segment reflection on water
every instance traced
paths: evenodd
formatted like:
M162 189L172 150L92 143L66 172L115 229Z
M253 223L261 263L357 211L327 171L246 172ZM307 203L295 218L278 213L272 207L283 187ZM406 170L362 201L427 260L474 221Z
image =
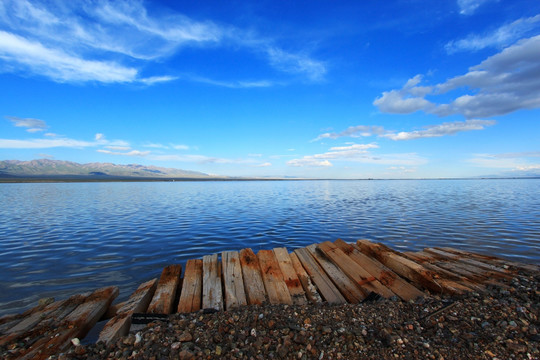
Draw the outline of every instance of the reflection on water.
M126 298L140 283L159 275L163 266L212 253L249 247L255 251L284 246L292 249L313 243L340 238L349 241L364 238L382 242L401 250L419 250L427 246L450 246L508 257L531 263L540 263L540 180L406 180L402 181L290 181L220 182L105 183L30 184L0 184L0 314L21 311L41 298L50 296L59 298L105 285L119 285L122 298Z

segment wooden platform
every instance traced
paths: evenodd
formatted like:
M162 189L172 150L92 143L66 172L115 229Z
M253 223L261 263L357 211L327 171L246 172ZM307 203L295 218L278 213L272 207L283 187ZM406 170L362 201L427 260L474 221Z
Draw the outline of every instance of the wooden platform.
M45 359L72 346L74 338L82 339L100 319L109 318L99 337L99 341L112 342L128 333L133 313L168 314L178 312L185 313L208 309L227 311L246 305L275 304L292 304L308 306L312 303L326 302L331 304L358 303L371 299L396 297L406 301L430 294L458 294L469 291L483 292L487 284L498 285L500 280L516 276L520 271L539 272L539 266L517 263L494 257L448 248L428 248L418 252L398 252L384 245L363 240L353 244L338 240L295 249L291 254L284 248L261 250L256 254L250 249L231 251L205 256L201 259L188 260L182 278L182 266L178 264L165 267L159 279L152 279L140 285L126 302L111 304L118 294L117 287L102 288L90 293L75 295L68 299L40 305L21 314L0 318L0 350L9 351L8 359Z

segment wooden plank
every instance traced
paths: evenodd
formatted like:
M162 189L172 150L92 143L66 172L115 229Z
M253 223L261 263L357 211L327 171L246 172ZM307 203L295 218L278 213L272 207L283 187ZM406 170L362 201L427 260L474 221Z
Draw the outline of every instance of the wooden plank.
M403 255L425 267L426 269L435 273L442 278L447 279L443 281L455 282L471 290L474 290L478 292L485 292L485 286L477 282L480 280L486 282L486 278L474 279L464 276L465 273L470 274L460 269L456 268L453 264L441 261L429 256L429 254L424 252L418 252L414 253L408 252L404 252Z
M202 305L203 309L214 309L219 311L223 311L223 302L221 276L221 268L219 263L217 253L212 255L207 255L203 257L203 290Z
M181 293L177 310L178 313L188 313L197 311L201 309L202 295L202 289L203 259L191 259L187 261Z
M50 336L42 339L31 346L21 359L34 359L41 360L65 350L71 345L71 339L76 338L82 339L97 322L106 311L114 299L118 294L118 287L108 287L96 290L91 295L87 297L85 302L69 313Z
M272 250L260 250L257 255L261 269L261 273L270 304L292 304L292 299L286 284L283 278L283 276L277 260Z
M153 297L147 311L148 313L161 314L171 314L173 311L176 295L180 282L182 270L182 267L179 263L174 265L170 265L165 267L162 272Z
M305 270L309 275L326 301L331 304L342 304L348 302L341 293L318 263L313 257L307 248L302 248L294 250L294 251Z
M411 252L404 252L403 255L418 263L422 264L424 267L428 264L437 271L437 273L451 280L461 280L465 278L475 281L482 281L487 279L484 273L478 271L478 269L467 269L467 267L460 267L454 262L446 262L436 258L433 255L423 251L413 253Z
M249 305L259 305L266 301L266 293L262 277L258 258L250 248L246 248L241 250L239 254L243 277L247 300Z
M415 299L419 297L423 297L425 293L401 277L393 271L378 261L361 253L359 249L353 244L349 244L339 238L333 243L338 247L353 260L360 265L385 286L402 299L407 301Z
M20 321L12 327L3 332L0 341L0 346L5 346L6 344L15 343L25 338L29 338L33 341L25 341L25 347L27 347L44 336L45 333L52 328L56 328L59 322L67 316L72 311L86 300L91 293L73 295L67 299L55 302L37 311L29 312L27 317Z
M438 248L437 247L434 249L439 249L451 253L474 259L483 262L501 267L509 266L525 271L535 273L540 271L540 266L532 264L527 264L513 261L494 256L481 254L448 247Z
M461 256L446 252L445 251L432 248L427 248L423 250L440 258L451 260L481 269L485 271L489 271L489 275L507 278L511 278L508 271L503 268L489 264L484 263L473 259L465 258L461 257Z
M301 305L307 304L306 296L301 283L295 270L288 252L286 248L276 248L273 250L278 263L280 268L283 275L283 278L286 284L294 304Z
M328 241L327 241L317 245L317 248L321 251L354 282L367 293L374 292L385 298L389 298L395 295L390 289L383 285L371 274L351 258L344 252L334 244Z
M440 279L437 274L429 270L417 263L400 255L394 251L381 244L376 244L366 240L358 240L357 245L361 252L378 260L398 274L412 282L418 287L423 287L431 291L438 293L442 293L459 294L470 290L470 289L449 280Z
M314 303L321 303L322 299L320 295L317 291L316 285L312 282L310 277L302 265L297 255L294 252L289 254L290 259L296 273L300 281L305 292L306 296L308 300Z
M239 253L236 251L226 251L222 253L222 262L223 276L225 299L225 305L227 310L231 310L247 304L246 296L244 288L241 266L239 258Z
M109 320L100 333L98 340L107 344L111 343L120 337L128 334L131 324L131 318L134 313L144 313L147 309L154 294L157 287L158 279L153 279L140 285L135 292L131 295L127 301L123 302L121 307L118 308L115 316L110 320Z
M333 263L326 256L323 252L317 249L317 243L306 247L311 254L316 260L349 303L358 303L365 299L369 293L362 289L345 274Z

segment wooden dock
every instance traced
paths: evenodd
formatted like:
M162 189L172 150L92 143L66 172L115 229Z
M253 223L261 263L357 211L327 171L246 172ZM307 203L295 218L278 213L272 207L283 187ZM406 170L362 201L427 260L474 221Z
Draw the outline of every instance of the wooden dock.
M45 359L77 344L100 319L109 319L100 334L99 341L110 343L127 334L130 328L133 313L161 314L186 313L202 310L227 311L247 305L276 304L293 304L307 306L311 303L326 302L330 304L358 303L375 298L396 297L406 301L431 294L459 294L470 291L483 292L487 284L498 285L500 280L516 276L522 271L539 273L539 267L451 248L428 248L418 252L398 252L384 245L363 240L353 244L339 240L315 244L289 252L284 248L261 250L256 254L250 249L223 252L187 261L182 278L182 266L178 264L165 267L159 279L153 279L141 284L125 303L112 304L118 293L117 287L108 287L47 304L42 304L21 314L0 317L0 350L8 353L7 359Z

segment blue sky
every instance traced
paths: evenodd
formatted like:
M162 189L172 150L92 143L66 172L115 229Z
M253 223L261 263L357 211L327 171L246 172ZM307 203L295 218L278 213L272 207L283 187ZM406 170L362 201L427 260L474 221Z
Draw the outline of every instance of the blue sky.
M237 176L288 176L330 178L402 178L540 174L540 2L527 0L369 1L204 1L60 1L0 0L0 159L28 160L42 158L81 162L135 163L200 171L211 174Z

